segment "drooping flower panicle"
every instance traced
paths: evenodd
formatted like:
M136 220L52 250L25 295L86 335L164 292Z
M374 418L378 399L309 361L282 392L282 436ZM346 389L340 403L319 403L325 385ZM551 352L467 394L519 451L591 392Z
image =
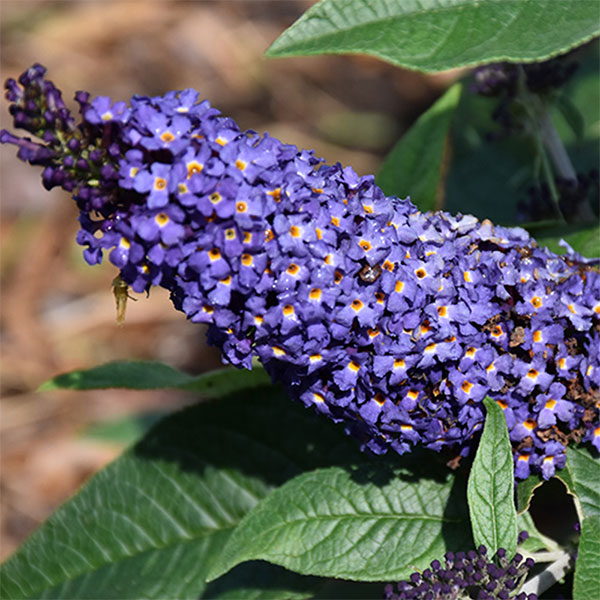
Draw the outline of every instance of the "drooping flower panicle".
M524 230L501 228L467 215L421 214L410 201L385 196L370 177L359 177L351 168L325 164L312 153L250 131L244 132L191 90L169 92L161 97L133 97L129 105L77 92L82 119L77 127L39 64L6 84L15 124L42 139L38 143L2 131L0 141L18 145L21 159L44 165L43 180L47 188L58 185L71 192L81 212L78 239L89 264L99 263L106 252L125 282L139 293L157 284L170 290L173 303L193 321L207 323L209 342L218 346L229 363L248 368L257 356L274 379L284 384L291 396L347 427L370 451L407 453L416 443L435 450L448 446L467 454L484 421L483 397L490 396L504 409L513 443L517 478L527 477L532 468L549 478L564 462L567 441L591 441L600 448L599 387L600 272L572 250L564 258L537 246Z

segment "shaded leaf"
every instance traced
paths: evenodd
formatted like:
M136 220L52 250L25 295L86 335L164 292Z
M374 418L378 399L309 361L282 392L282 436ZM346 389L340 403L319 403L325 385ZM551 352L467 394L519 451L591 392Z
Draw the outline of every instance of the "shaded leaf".
M145 389L175 388L209 395L214 399L240 390L260 386L270 382L270 379L262 367L255 366L252 370L229 368L213 371L197 376L187 374L161 362L147 361L116 361L88 369L77 370L57 376L41 385L39 391L46 391L60 389L87 390L112 388Z
M342 465L362 457L355 442L334 426L284 397L276 388L270 387L232 396L221 402L207 402L187 409L161 422L138 444L98 474L61 508L0 568L0 598L197 598L206 597L205 579L212 561L222 553L225 543L243 516L273 489L304 470L335 463L338 455ZM268 567L263 568L265 595L257 595L249 573L238 569L219 584L222 593L235 588L238 598L286 597L301 598L313 595L324 582L299 576ZM267 590L277 590L270 597Z
M258 558L281 565L300 573L367 581L393 581L407 576L417 568L423 568L450 549L468 547L470 542L466 509L461 499L464 489L455 476L448 473L436 480L424 478L422 469L390 468L380 460L356 469L333 467L302 474L275 491L248 514L234 533L222 554L212 566L209 577L214 579L241 562Z
M435 202L440 185L443 193L443 168L445 161L447 139L453 115L460 99L462 88L462 84L455 84L424 113L394 147L386 158L378 174L376 181L386 194L404 197L408 195L420 210L425 211L442 207Z
M527 2L511 0L480 0L476 2L449 0L322 0L308 10L271 45L266 54L273 57L322 54L366 53L397 65L428 72L504 60L526 62L545 59L565 51L593 38L600 32L597 3L578 0L535 0Z
M500 547L505 548L508 556L513 556L517 545L517 516L513 498L514 474L512 450L509 439L505 416L502 410L494 400L486 397L484 401L487 411L484 428L469 477L467 493L470 517L476 547L483 543L491 557Z
M578 550L577 558L575 566L574 585L573 590L574 596L574 600L597 600L600 586L600 515L595 515L585 519L582 525L581 535Z

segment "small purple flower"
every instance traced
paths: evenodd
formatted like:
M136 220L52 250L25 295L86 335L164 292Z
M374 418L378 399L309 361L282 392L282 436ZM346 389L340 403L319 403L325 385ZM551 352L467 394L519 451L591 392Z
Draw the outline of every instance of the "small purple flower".
M153 163L148 171L148 169L141 170L136 173L133 179L133 188L140 193L147 193L148 203L148 208L153 209L165 207L169 202L170 193L175 189L175 180L171 176L172 167L170 165L161 163Z
M111 122L126 123L130 115L131 111L127 106L125 102L117 102L113 104L109 97L100 96L92 100L84 114L85 121L94 125L102 125Z
M553 380L553 376L546 371L546 363L542 356L536 356L533 361L528 362L517 359L514 363L513 372L520 380L516 388L517 391L522 394L530 394L536 386L543 391L547 390Z
M141 138L140 142L143 147L152 150L168 150L174 155L186 148L188 143L186 137L190 128L190 122L187 117L178 115L170 118L159 112L151 114L145 124L146 128L150 134Z
M541 394L537 396L536 409L539 411L538 422L540 428L545 429L556 424L557 418L563 422L567 422L572 418L574 410L574 404L570 401L562 399L566 396L566 389L561 383L553 383L550 387L547 394Z

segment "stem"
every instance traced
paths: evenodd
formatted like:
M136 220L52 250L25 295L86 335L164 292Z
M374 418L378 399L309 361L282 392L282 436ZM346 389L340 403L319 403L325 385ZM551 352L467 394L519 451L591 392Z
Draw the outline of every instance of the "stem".
M566 552L560 551L561 556L540 573L525 583L519 591L528 594L535 594L539 596L572 570L572 561L571 556Z

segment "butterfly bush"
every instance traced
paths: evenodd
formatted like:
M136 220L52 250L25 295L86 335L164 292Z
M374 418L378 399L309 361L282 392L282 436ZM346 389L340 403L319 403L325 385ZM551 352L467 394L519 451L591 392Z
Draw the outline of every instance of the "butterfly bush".
M341 424L373 453L408 452L417 445L438 451L449 446L460 456L467 455L485 419L483 398L490 395L504 410L513 446L516 478L526 478L533 470L548 478L564 465L567 442L591 441L600 450L599 388L600 273L595 266L569 248L563 257L538 246L522 228L503 228L465 214L421 213L409 199L386 197L371 176L359 176L349 167L325 164L313 153L239 127L188 88L158 97L134 96L128 104L77 92L81 120L78 124L39 64L5 84L15 126L34 134L38 141L1 131L0 141L17 145L19 158L44 167L42 177L45 188L59 186L71 193L80 211L78 240L88 264L100 264L105 253L120 271L120 277L138 293L159 285L169 290L174 305L192 321L208 324L208 342L219 347L226 362L250 369L256 356L274 380L282 383L292 397Z

